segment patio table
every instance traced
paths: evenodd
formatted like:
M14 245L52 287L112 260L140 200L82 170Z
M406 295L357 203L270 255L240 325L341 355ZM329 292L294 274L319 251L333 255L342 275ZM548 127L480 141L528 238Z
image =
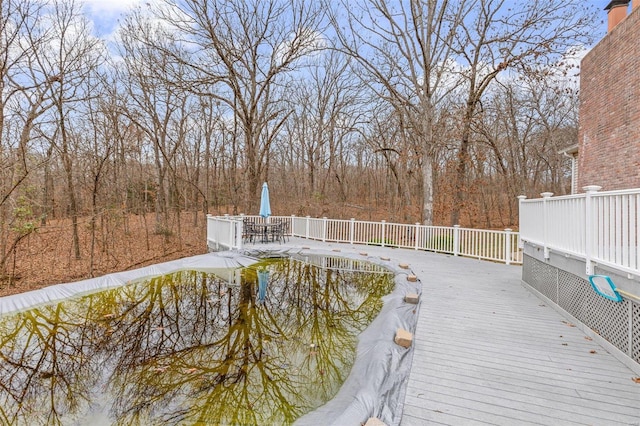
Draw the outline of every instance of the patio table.
M282 223L278 222L270 223L254 223L254 228L258 231L257 233L261 235L261 242L266 243L280 239L280 232L279 232L282 227Z

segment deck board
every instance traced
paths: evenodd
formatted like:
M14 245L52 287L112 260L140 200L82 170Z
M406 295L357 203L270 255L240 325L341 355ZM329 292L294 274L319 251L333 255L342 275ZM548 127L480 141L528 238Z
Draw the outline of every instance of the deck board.
M430 262L435 255L426 254L417 274L423 284L423 295L416 335L415 353L406 395L402 425L442 424L455 425L481 423L494 424L582 424L603 425L640 424L640 386L632 381L635 373L521 285L519 267L444 256L435 263Z

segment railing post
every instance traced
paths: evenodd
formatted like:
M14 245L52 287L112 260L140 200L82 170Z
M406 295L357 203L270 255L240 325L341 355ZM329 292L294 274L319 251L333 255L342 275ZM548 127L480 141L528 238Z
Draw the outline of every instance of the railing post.
M520 228L519 227L520 232L517 234L519 235L518 240L518 249L522 249L524 246L522 242L522 225L524 222L524 220L522 216L522 203L527 197L524 195L520 195L516 197L519 200L518 203L519 224Z
M511 261L511 234L512 230L511 228L507 228L503 231L505 231L505 261L506 265L510 265Z
M454 256L458 256L460 247L459 235L460 225L454 225L453 228L454 228L453 235L453 251Z
M351 245L355 244L354 243L355 224L355 218L351 218L350 221L350 236L349 240Z
M543 248L544 259L549 259L550 257L548 243L548 229L549 225L547 201L554 194L551 192L544 192L540 194L543 198Z
M236 247L238 250L242 249L243 244L243 240L242 238L244 230L243 228L244 226L243 220L240 220L235 222L236 226L235 225L236 233L235 237L236 239Z
M328 219L327 217L323 217L323 222L322 241L325 242L326 242L327 231Z
M387 221L383 220L381 222L381 246L384 247L385 247L385 226L386 222Z
M310 216L306 216L305 236L306 239L309 239L310 227Z
M415 246L415 250L418 250L419 248L419 234L421 222L416 222L415 225L415 243L414 241Z
M290 236L293 237L295 232L294 230L295 220L296 215L291 215L291 220L289 228Z
M601 186L594 185L582 187L586 194L585 197L585 269L588 276L593 274L592 256L593 252L593 236L597 234L597 225L595 222L595 218L593 214L592 203L592 195L601 189ZM595 227L596 229L591 229Z

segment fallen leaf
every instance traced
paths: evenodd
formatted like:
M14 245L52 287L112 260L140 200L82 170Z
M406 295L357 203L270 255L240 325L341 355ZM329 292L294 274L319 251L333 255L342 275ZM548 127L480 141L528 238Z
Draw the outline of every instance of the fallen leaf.
M597 353L596 350L591 350L590 353L592 354L596 354Z
M590 341L594 340L593 339L587 336L585 336L584 339Z
M640 377L633 377L632 379L635 383L640 384Z
M186 373L191 374L189 373L193 373L198 370L195 368L188 368L190 369L186 369L185 372Z
M563 346L568 346L568 343L562 343Z

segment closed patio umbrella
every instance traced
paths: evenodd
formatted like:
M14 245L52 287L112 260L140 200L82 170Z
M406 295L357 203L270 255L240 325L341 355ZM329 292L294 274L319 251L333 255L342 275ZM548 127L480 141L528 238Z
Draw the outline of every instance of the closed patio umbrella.
M260 209L259 215L264 218L268 218L271 214L270 202L269 197L269 192L268 187L265 181L262 188L261 198Z
M258 283L258 302L264 302L266 297L266 292L268 284L269 278L269 271L265 269L262 269L257 271Z

